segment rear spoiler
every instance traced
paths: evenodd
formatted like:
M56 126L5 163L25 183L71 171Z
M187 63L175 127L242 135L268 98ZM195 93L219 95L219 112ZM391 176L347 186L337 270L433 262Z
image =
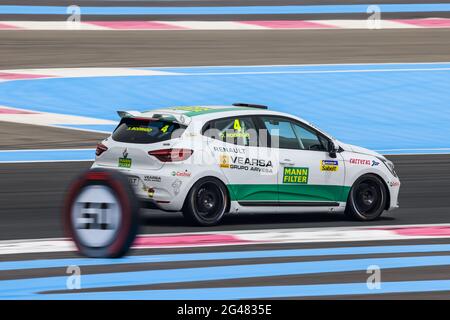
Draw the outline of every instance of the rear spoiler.
M188 117L182 114L177 114L160 112L156 110L155 111L152 116L144 115L141 112L137 111L122 111L120 110L116 112L120 116L121 120L123 118L133 118L154 119L152 120L162 119L166 121L170 121L184 125L188 125L190 123L191 119ZM151 112L146 112L147 114Z
M117 111L117 112L121 119L122 118L132 118L140 116L140 112L136 111Z

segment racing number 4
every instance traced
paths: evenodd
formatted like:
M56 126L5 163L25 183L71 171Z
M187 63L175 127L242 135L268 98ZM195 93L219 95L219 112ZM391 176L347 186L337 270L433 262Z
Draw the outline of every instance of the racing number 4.
M239 131L239 133L242 129L240 123L240 122L237 118L234 122L234 129L235 131Z

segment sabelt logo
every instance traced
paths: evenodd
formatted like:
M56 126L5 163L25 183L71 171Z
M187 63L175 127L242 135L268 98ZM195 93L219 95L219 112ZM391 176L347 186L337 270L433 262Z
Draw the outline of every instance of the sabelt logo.
M322 160L321 162L321 166L320 170L323 171L331 171L333 172L338 171L338 161L334 160Z

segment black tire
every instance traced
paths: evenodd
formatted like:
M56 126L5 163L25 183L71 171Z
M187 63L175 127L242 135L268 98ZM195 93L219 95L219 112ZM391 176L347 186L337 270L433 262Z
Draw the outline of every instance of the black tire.
M371 174L367 174L362 176L355 181L350 191L345 212L347 216L355 220L364 221L370 221L378 219L385 209L387 198L387 191L385 185L379 177Z
M66 196L63 212L63 217L66 234L74 241L80 254L88 257L99 258L117 258L126 254L131 246L138 232L140 204L133 189L130 185L127 176L117 171L94 169L83 174L74 181L70 187ZM86 201L82 199L93 199Z
M184 205L183 212L184 217L192 224L203 226L210 226L217 225L222 219L227 210L229 201L226 186L218 179L211 177L207 177L201 179L195 183L189 192Z

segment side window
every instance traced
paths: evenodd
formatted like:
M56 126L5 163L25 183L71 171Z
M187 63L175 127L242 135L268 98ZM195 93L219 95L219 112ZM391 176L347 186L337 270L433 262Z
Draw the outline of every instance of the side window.
M322 151L327 151L327 143L328 143L327 139L323 137L318 135L314 131L304 127L297 124L293 124L295 132L300 141L300 142L305 150Z
M230 117L232 118L219 119L211 122L204 134L209 137L233 144L244 146L258 146L258 137L256 127L253 121L250 117Z
M295 133L292 125L290 121L282 118L270 117L261 117L262 121L269 132L271 137L271 145L273 148L277 147L283 149L295 149L299 150L304 149L300 142Z

